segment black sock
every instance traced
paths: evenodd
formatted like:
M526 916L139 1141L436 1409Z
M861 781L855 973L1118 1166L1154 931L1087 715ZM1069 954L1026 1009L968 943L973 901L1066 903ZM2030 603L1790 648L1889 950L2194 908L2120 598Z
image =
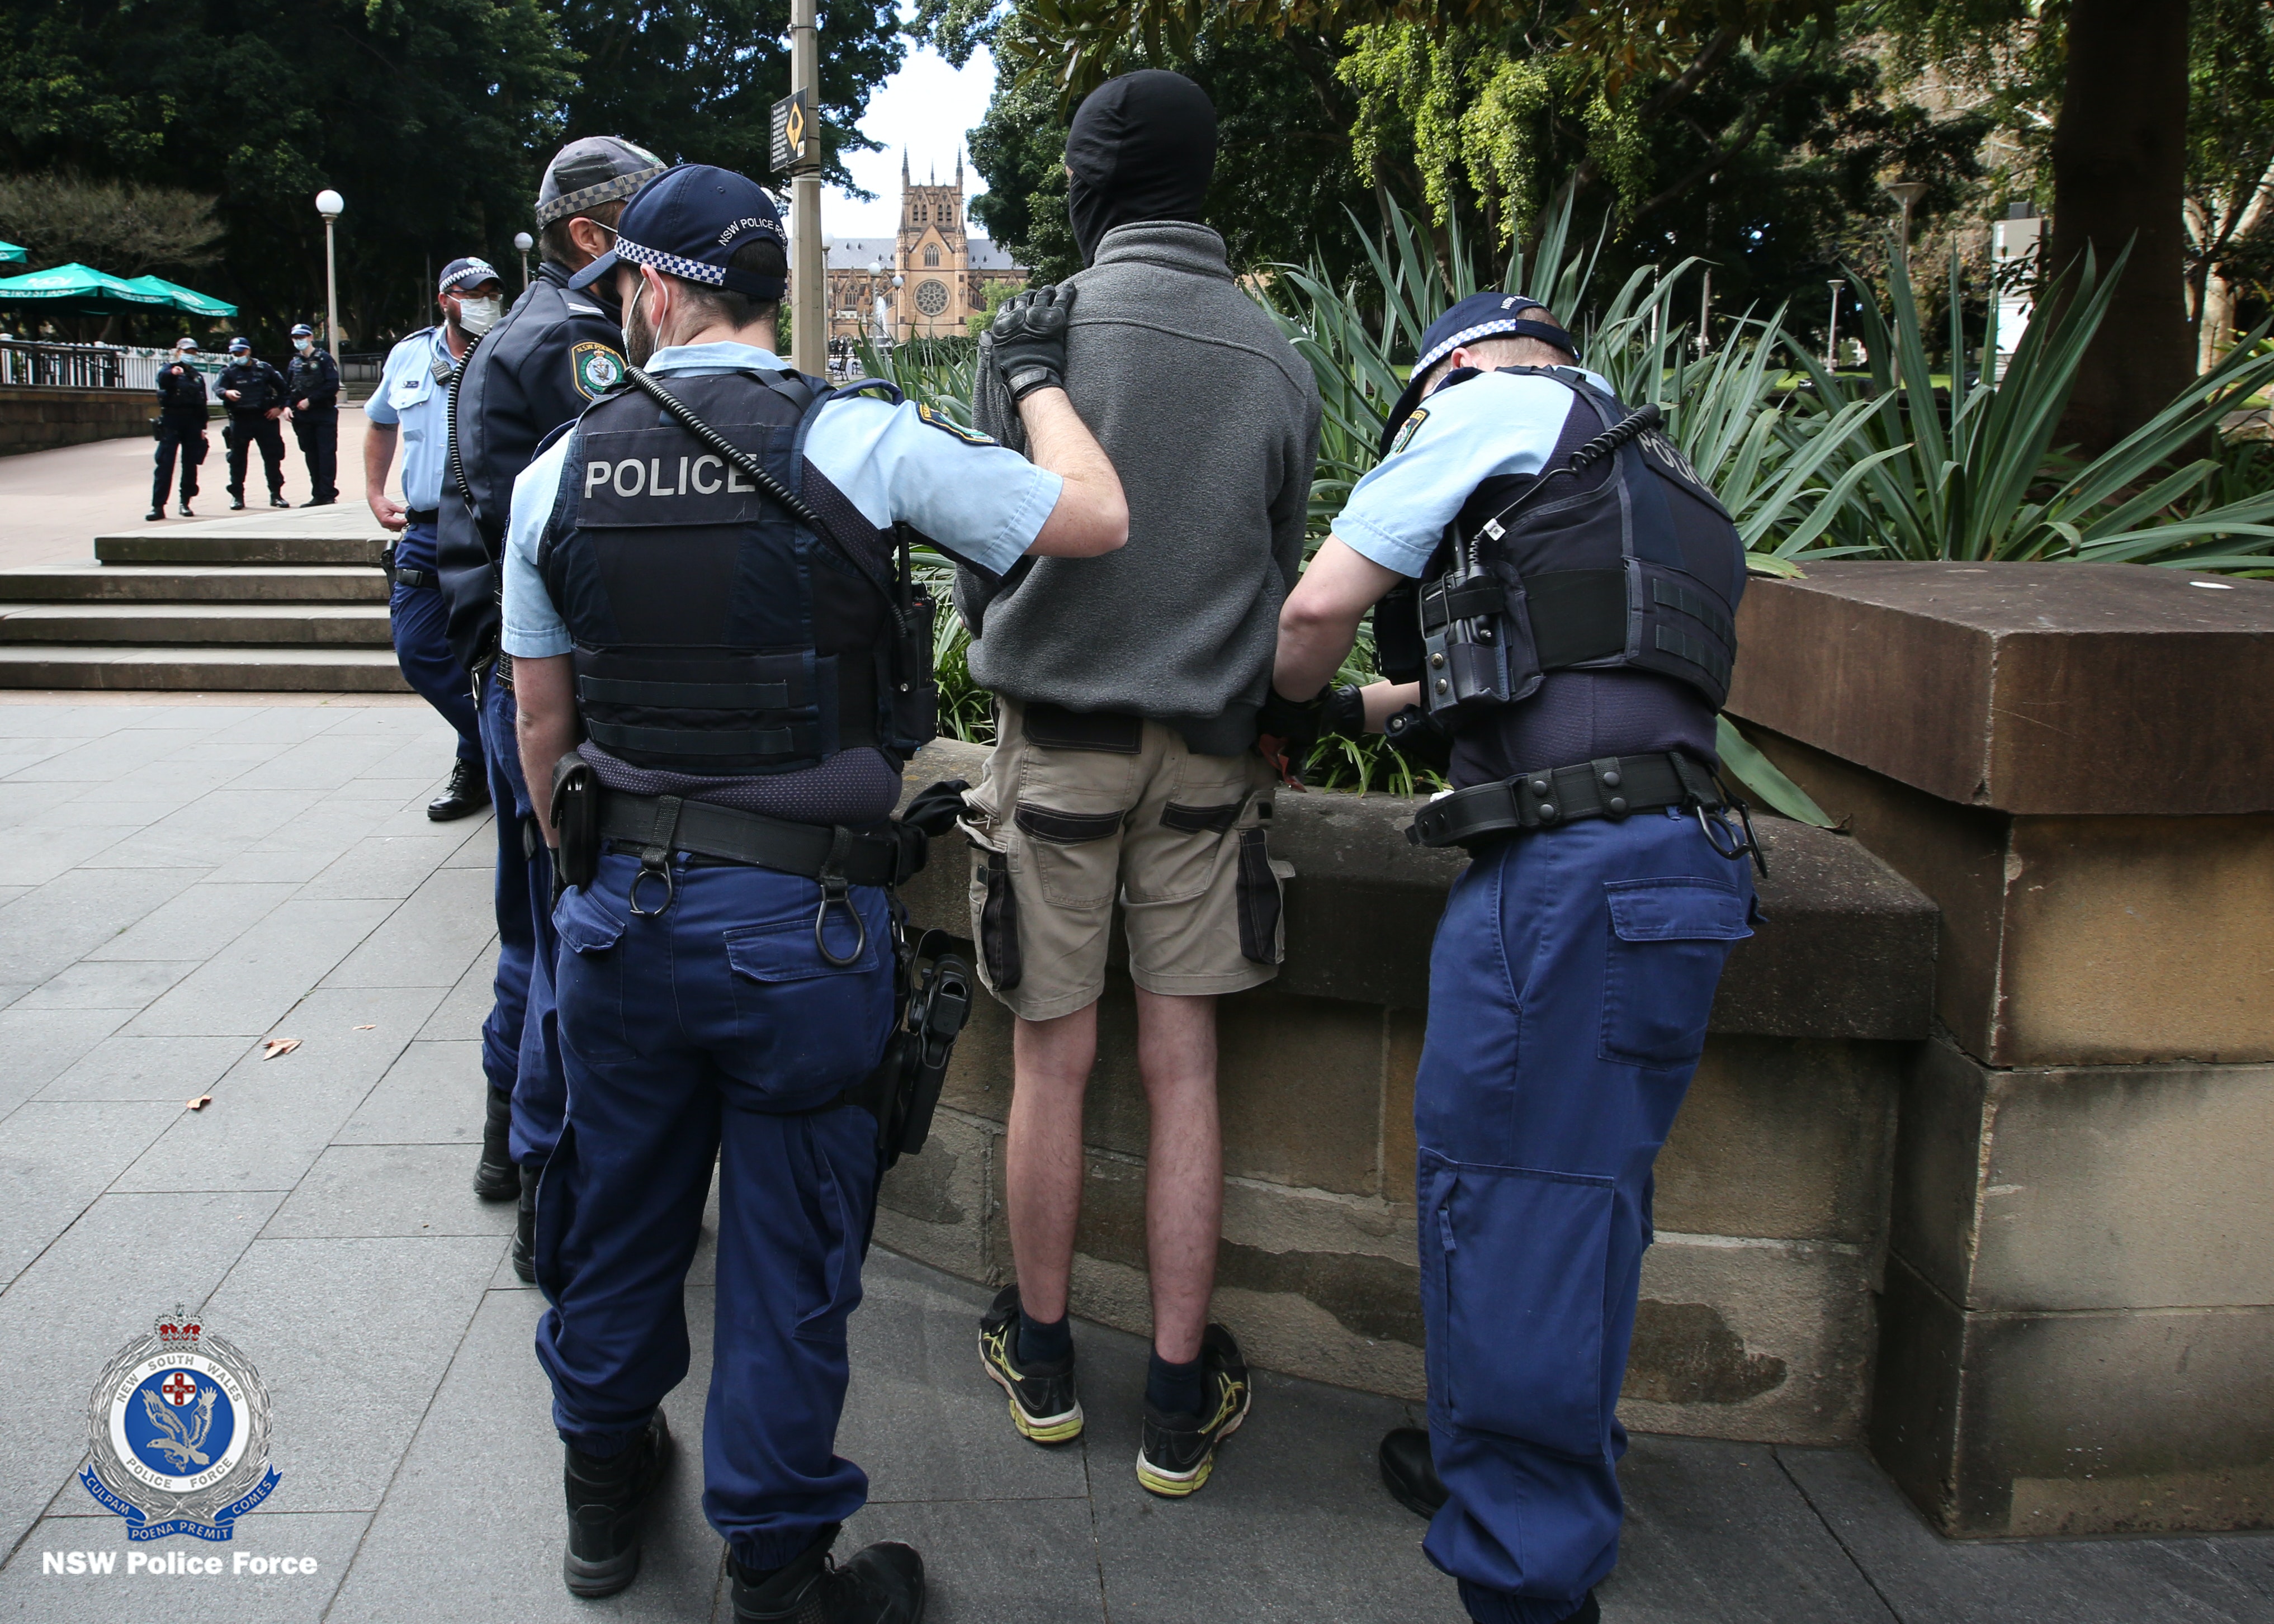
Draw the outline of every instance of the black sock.
M1195 1416L1201 1412L1207 1395L1200 1357L1180 1364L1167 1362L1156 1349L1150 1352L1145 1399L1148 1405L1160 1411Z
M1016 1354L1018 1364L1023 1368L1059 1364L1070 1358L1073 1353L1069 1321L1063 1313L1055 1322L1044 1323L1034 1319L1020 1308Z

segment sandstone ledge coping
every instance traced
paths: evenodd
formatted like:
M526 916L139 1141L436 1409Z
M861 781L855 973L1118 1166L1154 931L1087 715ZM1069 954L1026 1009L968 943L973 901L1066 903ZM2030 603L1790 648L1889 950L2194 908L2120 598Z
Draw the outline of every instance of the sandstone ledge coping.
M1715 1032L1816 1038L1914 1040L1929 1033L1939 912L1925 896L1852 839L1777 818L1756 819L1771 872L1757 883L1764 918L1752 939L1737 947L1723 976L1711 1025ZM1449 885L1467 861L1463 853L1412 846L1404 835L1416 803L1405 797L1316 793L1280 794L1273 822L1272 851L1296 870L1286 888L1286 960L1276 986L1284 992L1408 1010L1427 1008L1429 944ZM967 868L959 838L937 843L933 862L907 892L915 921L968 933ZM943 739L926 748L907 770L909 794L942 778L980 778L986 748Z
M1833 562L1811 565L1803 580L1752 582L1737 618L1740 649L1729 703L1732 714L1951 801L2020 815L2240 814L2274 809L2274 755L2263 745L2274 717L2274 583L2175 569L2126 565Z

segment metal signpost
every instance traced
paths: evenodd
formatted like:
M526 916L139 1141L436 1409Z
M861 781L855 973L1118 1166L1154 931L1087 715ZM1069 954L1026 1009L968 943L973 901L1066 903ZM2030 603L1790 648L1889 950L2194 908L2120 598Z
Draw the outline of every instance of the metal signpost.
M817 0L793 0L791 20L793 94L773 106L773 170L790 173L793 185L791 297L793 367L809 376L822 376L826 365L825 246L821 235L821 147L819 124Z

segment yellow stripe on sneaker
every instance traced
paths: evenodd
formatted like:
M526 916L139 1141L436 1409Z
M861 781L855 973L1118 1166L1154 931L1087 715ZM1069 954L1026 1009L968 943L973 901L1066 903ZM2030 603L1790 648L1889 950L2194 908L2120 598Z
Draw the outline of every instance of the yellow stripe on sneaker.
M1214 1451L1212 1447L1209 1452L1192 1472L1180 1474L1164 1472L1151 1464L1141 1452L1136 1462L1136 1475L1141 1486L1154 1494L1173 1498L1188 1496L1205 1485L1212 1470Z

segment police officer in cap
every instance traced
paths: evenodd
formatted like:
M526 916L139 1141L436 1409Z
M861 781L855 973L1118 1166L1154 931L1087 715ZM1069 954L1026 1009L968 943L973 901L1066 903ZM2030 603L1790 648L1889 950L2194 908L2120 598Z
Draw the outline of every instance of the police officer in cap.
M1265 733L1302 741L1327 712L1338 727L1449 739L1450 793L1416 817L1420 844L1465 846L1474 859L1455 883L1432 951L1427 1028L1416 1086L1419 1225L1429 1374L1429 1430L1394 1432L1381 1446L1384 1479L1407 1506L1434 1515L1425 1546L1480 1624L1547 1624L1598 1617L1592 1590L1612 1568L1622 1514L1615 1465L1626 1441L1615 1416L1650 1228L1652 1168L1699 1056L1717 979L1730 947L1751 933L1750 838L1713 780L1715 723L1728 679L1745 553L1733 524L1646 409L1633 413L1578 362L1574 340L1534 301L1497 292L1465 299L1434 324L1383 435L1383 460L1361 480L1284 607ZM1370 606L1386 683L1325 693Z
M289 507L282 495L282 440L278 424L285 407L284 379L272 365L253 357L249 341L238 335L227 346L231 360L218 380L218 390L228 414L228 488L233 510L245 508L244 483L252 447L259 445L270 492L271 507Z
M912 596L900 526L998 575L1023 555L1095 556L1123 545L1128 514L1118 477L1064 394L1065 305L1048 290L1022 295L994 332L1035 461L902 402L888 384L831 388L788 370L774 353L786 249L773 202L744 177L698 165L674 169L633 199L615 246L571 285L613 282L625 307L628 354L678 408L635 386L599 402L517 482L506 574L503 643L516 661L523 773L543 784L573 748L599 783L599 856L560 903L559 1036L568 1079L567 1123L540 1186L537 1265L550 1305L536 1337L567 1452L568 1587L581 1597L614 1593L636 1572L642 1515L673 1453L659 1405L689 1364L681 1295L716 1159L721 1184L716 1321L704 1447L704 1512L727 1542L739 1624L913 1624L923 1612L922 1562L907 1545L873 1545L837 1567L829 1555L840 1525L865 1502L865 1475L833 1451L848 1372L846 1338L881 1172L878 1119L842 1095L877 1065L894 1013L893 924L885 883L907 870L892 813L907 756L933 733L929 605Z
M437 552L452 649L478 685L480 721L500 844L494 903L500 945L493 1008L482 1028L488 1108L474 1188L483 1199L520 1199L520 1221L512 1259L526 1280L535 1177L558 1130L561 1082L549 1034L553 944L548 906L552 872L516 756L512 663L499 654L500 570L515 481L546 435L573 419L622 378L621 331L601 290L570 289L569 278L608 250L626 199L666 168L657 156L615 137L594 137L568 143L547 166L536 207L541 261L525 292L466 357L446 401L450 436Z
M439 278L437 303L443 320L397 342L386 359L379 386L364 408L370 425L365 447L366 500L380 525L400 537L388 550L392 638L404 678L459 733L457 757L443 794L426 807L430 820L451 822L489 805L489 780L469 673L450 648L435 551L448 447L447 393L462 360L499 319L501 282L496 270L482 259L468 257L450 260ZM403 504L388 495L387 482L399 438L403 447ZM508 1170L509 1194L517 1194L518 1182Z
M330 505L336 501L336 451L340 372L331 355L316 344L312 326L301 322L290 330L296 352L289 365L285 390L295 434L311 480L312 494L306 507Z
M190 503L198 492L197 469L207 454L207 395L203 376L189 361L197 350L196 340L186 336L177 341L174 356L158 370L156 383L160 403L152 503L147 520L162 520L177 453L180 461L179 509L180 516L193 517Z

